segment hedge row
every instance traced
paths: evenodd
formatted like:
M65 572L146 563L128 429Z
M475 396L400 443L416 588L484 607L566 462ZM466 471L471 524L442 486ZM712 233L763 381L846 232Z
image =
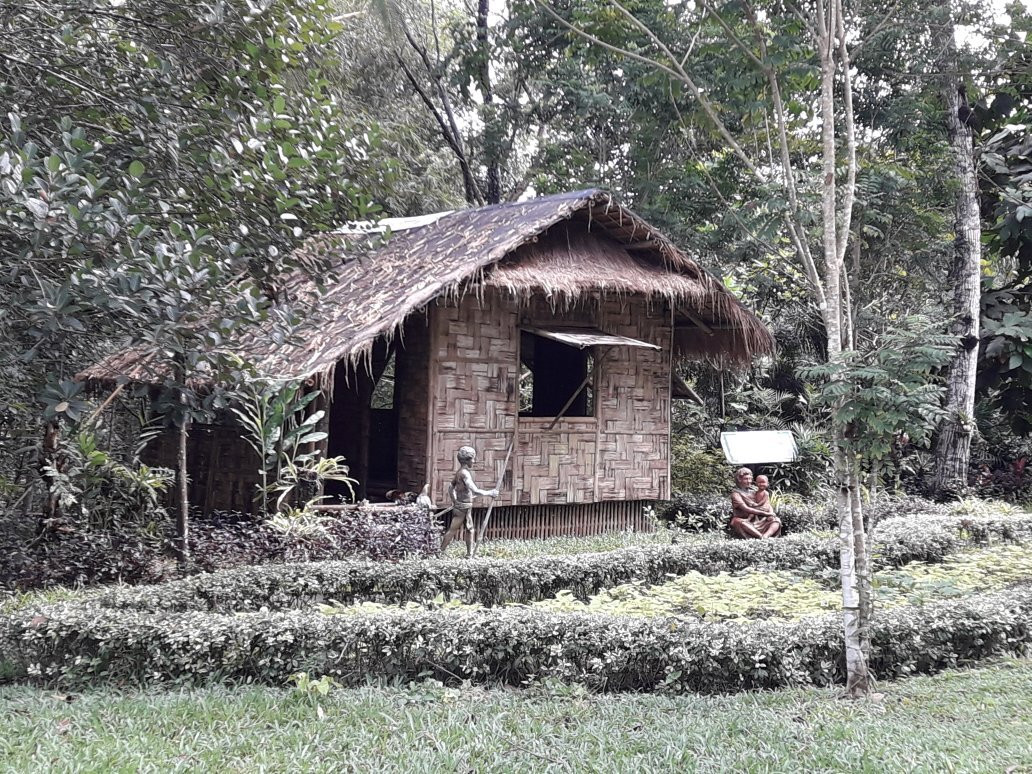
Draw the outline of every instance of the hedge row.
M804 534L779 539L747 541L712 538L680 544L627 548L605 553L538 557L516 560L412 560L392 564L349 561L255 566L222 571L149 587L118 589L94 595L93 601L101 607L144 610L237 612L302 608L333 600L348 604L363 601L394 603L430 601L439 595L488 606L512 602L521 603L550 598L565 589L583 600L603 589L636 580L654 584L691 571L712 575L761 565L775 569L838 568L838 539ZM974 541L1001 540L1032 540L1032 516L979 519L959 518L888 519L878 527L875 562L880 566L897 566L913 561L938 561Z
M361 684L369 679L406 680L433 678L449 683L464 681L521 685L548 677L601 690L724 692L841 683L844 679L841 625L838 615L789 623L766 621L747 624L685 622L675 619L633 619L574 614L552 614L517 608L463 612L401 611L364 616L325 616L311 612L265 612L230 615L206 613L145 613L65 604L27 610L0 622L0 673L15 679L32 677L58 683L256 681L281 684L296 671L332 675L346 684ZM880 613L873 628L871 666L880 679L934 671L1005 653L1028 653L1032 642L1032 586L1024 585L1007 591Z

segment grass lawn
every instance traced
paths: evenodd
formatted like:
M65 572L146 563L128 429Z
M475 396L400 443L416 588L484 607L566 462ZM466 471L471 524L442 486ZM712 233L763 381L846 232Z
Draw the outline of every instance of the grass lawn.
M437 687L334 689L318 700L288 689L216 687L175 692L94 690L71 698L29 686L0 687L3 732L0 736L0 771L387 771L410 772L524 771L647 772L655 771L856 772L1032 772L1032 660L1009 659L975 670L956 671L881 686L885 697L879 702L855 703L839 699L833 690L799 690L720 697L637 695L592 696L570 689L517 691L441 688Z

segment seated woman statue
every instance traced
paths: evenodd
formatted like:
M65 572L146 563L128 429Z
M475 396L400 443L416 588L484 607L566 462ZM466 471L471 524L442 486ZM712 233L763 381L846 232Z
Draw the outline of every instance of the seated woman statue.
M732 514L730 525L736 536L743 538L765 538L777 536L781 531L781 522L771 507L766 489L767 483L765 475L760 477L763 485L758 489L752 486L753 475L750 469L743 467L736 472L736 488L731 492Z

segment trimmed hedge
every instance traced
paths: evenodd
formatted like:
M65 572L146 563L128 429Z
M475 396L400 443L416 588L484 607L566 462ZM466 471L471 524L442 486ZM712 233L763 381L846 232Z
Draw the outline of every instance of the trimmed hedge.
M521 603L550 598L565 589L583 600L603 589L636 580L654 584L694 570L707 575L761 566L777 569L838 568L838 539L805 534L760 541L700 539L690 543L629 548L604 553L561 556L543 556L517 560L463 559L408 561L391 564L348 561L256 566L222 571L154 586L120 589L94 594L92 601L100 607L143 610L236 612L301 608L333 600L348 604L364 601L391 603L426 602L439 595L488 606L512 602ZM912 561L937 561L967 545L995 538L1011 541L1032 539L1032 515L983 519L956 517L884 520L877 530L875 560L876 566L899 566Z
M841 621L837 614L795 623L709 624L669 619L631 619L575 614L550 614L524 609L447 612L402 611L365 616L325 616L310 612L265 612L230 615L203 613L144 613L59 603L26 611L0 621L0 675L79 685L97 681L202 683L212 681L257 681L281 684L297 671L331 675L346 684L360 684L371 678L408 680L433 678L446 682L504 683L518 686L548 677L601 690L724 692L841 683L844 679ZM1007 591L880 613L873 627L872 669L881 679L934 671L1005 653L1028 653L1032 642L1032 585L1023 585Z

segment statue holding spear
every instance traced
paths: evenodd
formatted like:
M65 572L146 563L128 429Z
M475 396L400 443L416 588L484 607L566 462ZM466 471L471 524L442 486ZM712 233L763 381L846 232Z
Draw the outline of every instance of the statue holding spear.
M476 459L476 450L471 446L462 446L457 453L458 467L448 488L448 493L451 500L451 522L442 539L441 550L442 554L456 537L459 531L465 527L464 539L467 549L467 557L472 557L477 535L475 520L472 513L474 496L484 496L492 498L498 497L498 488L483 490L477 487L472 475L471 468Z

